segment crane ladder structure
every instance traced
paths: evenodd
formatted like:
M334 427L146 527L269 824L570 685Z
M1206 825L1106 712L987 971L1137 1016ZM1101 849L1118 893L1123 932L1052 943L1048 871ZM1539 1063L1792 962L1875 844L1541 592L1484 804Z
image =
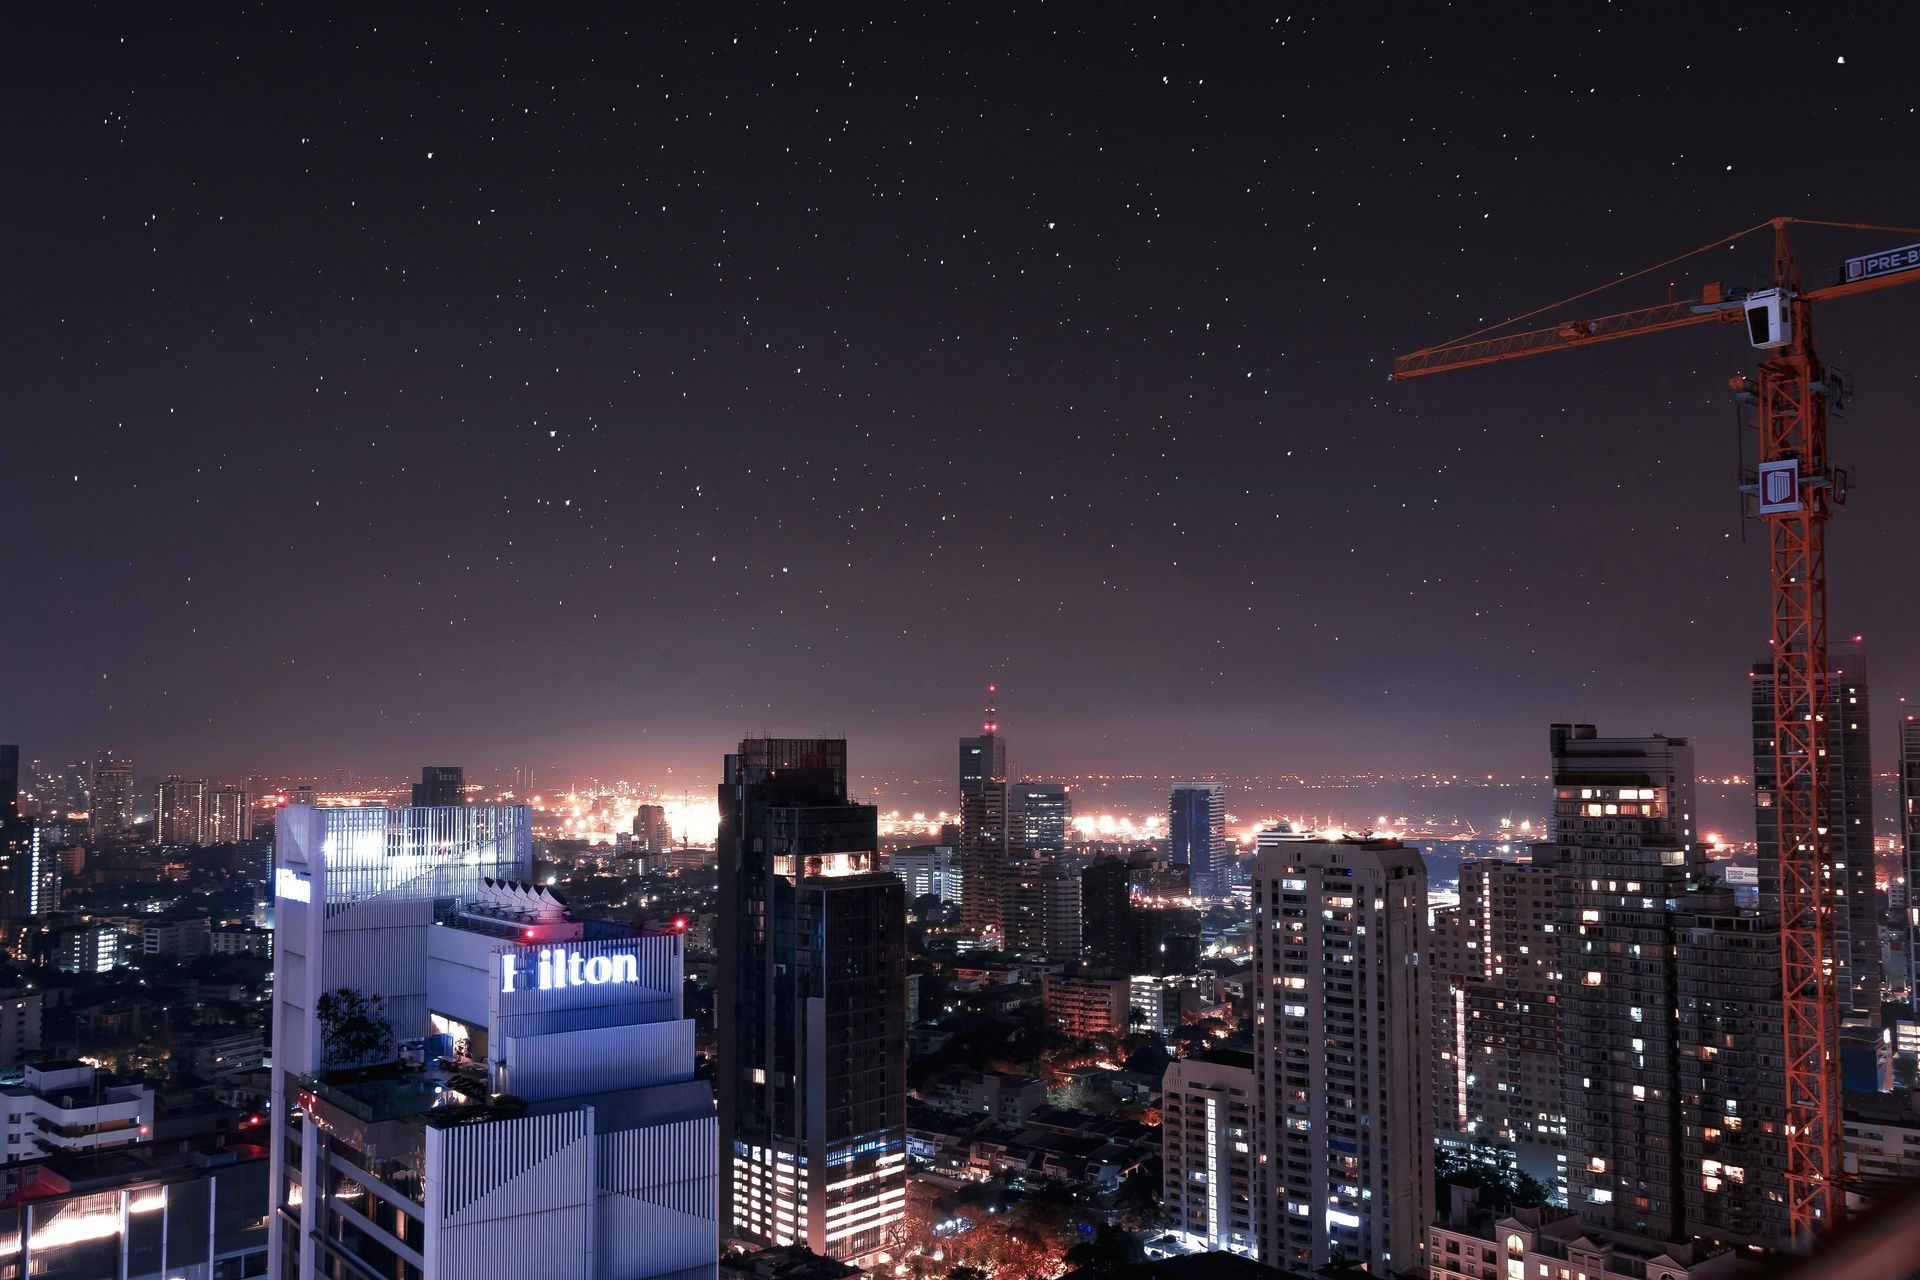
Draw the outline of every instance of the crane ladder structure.
M1920 280L1920 242L1851 258L1825 283L1804 284L1786 233L1792 223L1919 235L1920 229L1777 218L1581 294L1446 343L1394 358L1394 381L1701 324L1745 322L1749 344L1765 353L1754 379L1734 378L1733 388L1754 405L1759 457L1747 490L1769 531L1776 785L1780 849L1780 909L1788 1211L1794 1244L1803 1250L1840 1221L1845 1206L1834 917L1829 847L1828 680L1825 526L1834 506L1844 502L1849 475L1828 456L1828 411L1842 405L1849 388L1817 356L1812 330L1813 303ZM1500 333L1558 308L1767 228L1773 232L1772 288L1752 291L1710 283L1692 296L1630 311Z

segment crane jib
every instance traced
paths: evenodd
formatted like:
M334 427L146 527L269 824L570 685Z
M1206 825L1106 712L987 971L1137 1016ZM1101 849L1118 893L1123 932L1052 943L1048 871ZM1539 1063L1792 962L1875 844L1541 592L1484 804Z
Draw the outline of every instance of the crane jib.
M1904 271L1920 268L1920 243L1848 259L1844 266L1841 283L1847 283Z

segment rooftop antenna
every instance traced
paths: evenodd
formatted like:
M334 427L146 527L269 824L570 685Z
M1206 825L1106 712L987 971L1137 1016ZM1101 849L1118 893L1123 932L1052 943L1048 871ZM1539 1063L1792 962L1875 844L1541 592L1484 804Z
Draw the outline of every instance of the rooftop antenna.
M983 724L983 732L987 735L991 736L997 733L998 726L996 705L997 701L997 683L990 682L987 687L987 704L985 708L985 718Z

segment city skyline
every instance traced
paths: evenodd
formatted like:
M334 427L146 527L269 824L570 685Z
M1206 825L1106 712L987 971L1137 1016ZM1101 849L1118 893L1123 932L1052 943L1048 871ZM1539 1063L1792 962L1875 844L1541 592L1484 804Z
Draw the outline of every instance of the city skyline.
M1726 377L1751 361L1733 333L1670 335L1619 354L1391 387L1388 356L1611 277L1775 212L1906 222L1920 179L1898 165L1822 167L1813 186L1782 186L1767 154L1823 154L1912 110L1887 48L1757 12L1731 32L1702 12L1663 12L1670 38L1650 47L1631 15L1602 16L1544 60L1530 26L1469 32L1441 12L1410 15L1387 54L1361 14L1217 13L1200 25L1121 6L1092 24L1035 12L984 25L933 12L803 30L793 15L659 7L609 21L389 15L286 29L259 15L194 28L160 13L35 15L40 58L14 84L26 202L10 214L24 257L9 336L18 369L14 589L43 623L13 633L3 736L64 757L116 742L195 775L335 763L397 771L447 754L702 775L711 746L763 729L844 735L929 777L989 678L1007 689L1009 732L1046 772L1147 768L1202 775L1237 763L1518 772L1541 723L1590 719L1693 738L1709 770L1742 769L1744 668L1767 635L1759 537L1740 539ZM1899 299L1872 297L1823 321L1825 351L1859 386L1837 453L1865 480L1833 532L1835 634L1866 634L1883 696L1920 688L1912 594L1898 590L1902 475L1918 460L1897 397L1915 343ZM1803 48L1820 115L1757 108L1699 65L1758 65L1781 46ZM1798 242L1810 271L1887 239L1811 229ZM1603 215L1583 216L1595 168L1614 174ZM1757 277L1764 252L1723 252L1728 278ZM73 538L76 513L123 534Z

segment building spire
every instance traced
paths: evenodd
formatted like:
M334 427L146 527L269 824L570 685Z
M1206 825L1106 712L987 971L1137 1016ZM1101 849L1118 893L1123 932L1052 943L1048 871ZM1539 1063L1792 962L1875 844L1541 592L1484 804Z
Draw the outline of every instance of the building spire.
M985 718L983 724L983 733L989 736L997 734L998 726L996 705L997 701L997 683L990 682L987 687L987 703L985 709Z

